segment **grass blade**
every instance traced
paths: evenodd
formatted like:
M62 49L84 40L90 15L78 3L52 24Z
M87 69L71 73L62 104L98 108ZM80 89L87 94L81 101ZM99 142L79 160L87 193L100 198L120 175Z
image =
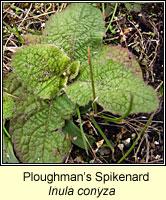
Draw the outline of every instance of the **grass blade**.
M117 9L118 3L115 3L115 5L112 17L109 24L106 29L105 34L111 26L111 24L113 20Z
M96 128L99 132L107 144L108 146L112 151L113 153L114 151L114 147L113 146L107 138L97 123L93 117L91 117L91 119Z
M4 126L3 129L8 138L11 138L10 134L8 132Z
M82 137L83 142L87 155L89 155L88 152L88 148L85 138L85 134L83 130L82 122L81 121L81 117L79 109L79 107L80 106L76 105L77 114L80 121L80 129Z
M15 30L8 25L7 23L3 22L6 27L7 27L10 32L16 35L23 45L24 44L24 40L20 35L17 27L14 22L14 26Z
M133 149L137 143L137 142L143 133L147 128L151 122L153 117L153 115L152 113L147 122L141 131L138 135L137 139L136 139L130 148L118 162L117 161L118 164L122 162L130 153Z

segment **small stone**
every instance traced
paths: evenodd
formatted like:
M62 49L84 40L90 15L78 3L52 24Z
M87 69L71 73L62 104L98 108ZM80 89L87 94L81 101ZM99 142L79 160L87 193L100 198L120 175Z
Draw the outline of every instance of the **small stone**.
M124 145L125 144L118 144L118 148L122 151L123 151Z
M127 139L123 141L124 145L126 145L126 146L130 143L131 139L132 138L127 138Z

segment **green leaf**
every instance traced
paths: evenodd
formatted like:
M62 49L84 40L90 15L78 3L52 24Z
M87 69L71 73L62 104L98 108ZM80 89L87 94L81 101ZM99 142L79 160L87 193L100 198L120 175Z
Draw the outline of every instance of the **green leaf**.
M63 48L64 50L71 59L78 60L82 61L87 60L87 49L89 45L91 49L91 52L95 53L99 51L101 46L103 36L105 32L104 27L104 23L102 14L99 9L92 6L87 3L72 3L66 10L61 13L58 13L50 17L47 23L43 33L43 37L44 43L53 44L57 45L59 48Z
M12 98L6 94L3 94L3 119L4 119L8 118L11 114L14 108L14 102Z
M155 91L151 87L146 85L140 78L136 77L135 72L130 69L125 67L125 65L120 62L114 61L107 56L103 56L102 52L101 55L97 55L92 61L93 72L95 88L96 96L97 97L96 102L104 108L102 109L112 112L112 113L121 115L125 114L129 107L131 94L133 95L133 103L131 113L147 112L151 112L157 109L158 105L158 99ZM87 105L91 101L93 101L90 72L88 61L82 64L80 74L75 82L71 84L69 84L65 90L69 98L74 102L82 106Z
M51 81L60 73L66 70L67 70L68 67L70 63L70 59L63 51L59 50L56 46L52 45L33 45L31 46L26 46L21 49L17 51L13 58L12 63L13 69L18 79L23 85L24 86L28 88L28 90L34 92L35 94L43 87L44 87ZM49 99L53 97L65 86L67 79L67 78L62 75L63 76L59 77L54 81L50 84L51 85L39 94L40 97L45 99Z
M69 81L71 81L76 78L79 72L80 66L80 62L78 61L74 61L69 67L67 71L67 73L69 76Z
M113 61L117 61L123 63L126 68L132 69L135 73L136 76L142 79L143 79L142 72L142 71L138 62L134 55L126 48L121 47L123 46L111 45L106 45L102 47L101 57L102 56L107 59L112 59Z
M24 40L24 45L30 45L37 44L41 44L42 38L42 36L38 35L26 34L28 35L23 35L22 37Z
M132 11L134 10L136 12L140 12L142 7L141 6L139 3L135 3L131 2L132 3L124 3L124 4L127 9L127 10Z
M6 134L3 134L3 163L19 163L19 162L15 156L13 151L13 147L11 142L9 138L4 135Z
M19 160L24 163L61 163L67 155L71 147L71 143L68 137L60 130L65 124L65 120L69 119L75 112L75 105L69 100L65 94L57 97L50 101L38 100L34 101L28 106L24 110L11 120L9 132L11 133L12 138L12 142L14 145L14 149ZM24 105L27 102L23 101L18 101L17 108Z
M84 143L83 142L81 133L80 129L76 126L72 120L67 120L64 129L63 127L63 131L70 135L71 137L72 143L83 149L85 149ZM95 141L92 137L87 134L85 134L87 139L88 139L88 142L92 145Z
M13 97L17 97L12 99L14 100L18 99L16 98L22 96L23 93L24 95L27 91L28 90L24 87L22 85L18 80L16 74L12 72L9 72L5 78L3 80L3 90L8 93L13 95Z
M81 117L79 109L79 107L80 106L76 105L76 109L78 118L80 122L80 129L82 137L82 141L84 145L84 149L85 149L87 155L89 155L88 152L88 147L85 135L83 128L82 120Z

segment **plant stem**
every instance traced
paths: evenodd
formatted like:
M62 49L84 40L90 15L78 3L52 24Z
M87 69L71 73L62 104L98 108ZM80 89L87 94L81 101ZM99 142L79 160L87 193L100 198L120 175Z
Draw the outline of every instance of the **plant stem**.
M90 69L91 79L92 89L93 95L94 109L94 114L98 113L97 112L97 108L96 99L95 89L93 75L92 65L91 60L90 52L90 48L88 45L88 57Z
M143 133L147 128L151 122L153 117L153 115L152 113L147 122L141 131L138 135L137 139L136 139L130 148L121 159L117 162L118 164L122 162L129 154L133 149L137 143L137 142Z
M108 146L112 151L114 154L114 147L113 146L107 138L97 123L94 118L95 117L91 117L91 119L93 123L103 138L107 144Z
M85 133L84 133L81 119L80 110L79 112L79 107L80 106L76 105L77 114L80 122L80 129L82 137L83 142L87 155L90 155L88 153L88 149L87 144L85 138Z
M115 5L112 17L109 24L106 29L105 34L107 32L110 27L115 15L117 9L118 3L115 3Z
M105 15L105 13L104 2L103 4L102 2L102 7L103 19Z
M41 32L40 31L36 31L36 32L29 29L27 29L23 27L22 26L22 30L24 30L35 35L41 35Z
M119 36L115 36L117 37L107 38L109 39L104 39L103 42L110 41L114 40L119 38Z

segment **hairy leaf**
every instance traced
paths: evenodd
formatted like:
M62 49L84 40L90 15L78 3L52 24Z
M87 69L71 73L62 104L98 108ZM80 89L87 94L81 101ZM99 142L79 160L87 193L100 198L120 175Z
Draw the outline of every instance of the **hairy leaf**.
M38 35L26 34L28 35L24 35L22 36L24 40L24 45L30 45L37 44L41 44L42 38L42 36Z
M56 76L66 70L69 66L70 62L70 58L62 51L57 48L56 46L52 45L33 45L31 46L26 46L22 48L23 49L17 51L13 58L12 63L13 69L18 79L23 85L24 86L28 88L28 90L34 92L35 94L42 88L46 86L49 82L53 81L46 89L39 94L40 97L45 99L49 99L55 96L59 90L65 86L67 79L67 78L63 76L63 75L59 77ZM54 78L57 77L56 79ZM52 80L55 79L54 81Z
M69 100L65 94L61 96L58 96L54 99L50 101L38 100L34 101L28 106L24 110L11 120L9 133L10 132L12 136L12 141L14 144L14 149L19 160L24 163L61 163L66 156L68 152L71 147L71 143L67 136L60 130L65 124L65 120L69 119L71 115L75 114L75 105ZM17 108L24 105L26 101L18 101Z
M69 57L73 59L82 61L87 60L87 49L89 45L91 49L91 52L98 52L101 46L102 38L104 35L104 24L103 17L99 9L95 8L87 3L72 3L66 10L61 13L58 13L50 17L47 23L43 33L43 37L44 43L53 44L57 45L60 49L62 47Z
M3 90L8 93L13 95L13 97L19 97L26 93L27 91L28 90L24 87L22 85L18 80L16 74L12 72L11 72L7 74L7 76L3 81ZM15 100L18 98L13 98L13 100Z
M79 72L80 66L80 62L78 61L74 61L69 67L67 71L67 75L69 76L69 81L71 81L76 78Z
M151 87L146 85L140 78L136 77L134 71L125 67L122 63L111 60L113 59L108 59L108 57L101 54L101 58L99 55L92 59L93 72L95 88L96 98L97 103L101 105L105 110L110 111L115 114L119 114L120 115L125 114L129 107L130 103L130 97L132 93L134 97L131 113L146 112L151 112L158 108L158 99L155 91ZM69 85L65 90L67 94L72 101L82 106L87 104L91 101L93 101L90 72L88 62L85 62L81 67L81 72L79 76L75 82Z
M3 119L8 118L11 114L14 108L14 102L12 98L6 94L3 94Z
M135 73L136 76L142 79L142 71L138 62L133 54L126 48L121 47L121 46L110 45L106 45L102 47L101 57L102 55L104 59L112 59L113 61L117 61L123 63L126 68L132 69Z

